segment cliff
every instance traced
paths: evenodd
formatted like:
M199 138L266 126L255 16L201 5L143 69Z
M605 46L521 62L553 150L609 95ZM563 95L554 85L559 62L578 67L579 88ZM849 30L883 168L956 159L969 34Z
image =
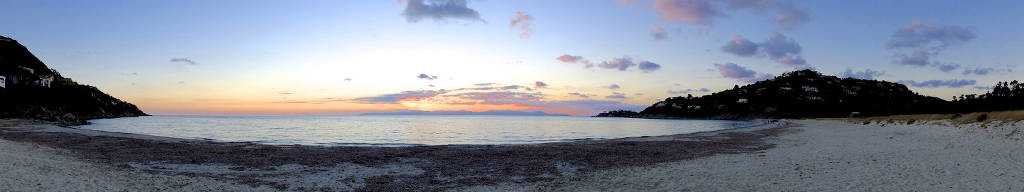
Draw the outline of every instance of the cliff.
M0 118L24 118L54 121L67 125L85 124L88 119L140 116L147 115L132 104L113 97L92 86L82 85L62 76L55 70L48 67L30 52L27 48L11 38L0 36L0 86Z

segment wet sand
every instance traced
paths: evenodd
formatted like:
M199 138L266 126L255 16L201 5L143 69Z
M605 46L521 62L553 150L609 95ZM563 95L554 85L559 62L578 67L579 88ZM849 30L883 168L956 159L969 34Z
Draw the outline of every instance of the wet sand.
M558 181L600 171L632 167L645 167L663 163L684 161L720 154L737 154L766 150L776 146L767 139L794 131L786 123L778 122L755 127L691 134L559 143L516 145L458 145L391 147L363 147L353 146L331 147L290 145L280 146L249 143L226 143L75 129L55 126L50 123L25 120L1 120L0 125L0 139L9 140L1 144L22 150L11 152L15 154L32 153L46 153L33 155L54 156L64 160L53 164L79 163L92 167L83 171L63 170L72 173L108 172L129 176L98 178L113 183L137 183L131 175L164 179L167 184L185 179L198 180L187 184L167 185L153 184L156 190L223 190L234 191L263 190L328 191L435 191L471 189L481 186L528 185ZM100 188L90 183L87 178L67 176L50 179L78 183L65 185L95 187L75 188L80 190L133 189L139 188ZM31 180L5 180L2 184L18 188L45 185ZM7 165L13 169L38 169L30 166ZM9 157L17 159L28 155L17 155ZM29 187L24 189L58 189ZM25 146L40 146L25 150Z

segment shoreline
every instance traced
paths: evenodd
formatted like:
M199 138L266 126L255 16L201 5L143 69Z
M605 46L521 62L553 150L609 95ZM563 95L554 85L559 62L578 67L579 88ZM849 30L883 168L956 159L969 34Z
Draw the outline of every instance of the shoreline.
M438 145L393 147L337 146L267 145L248 142L220 142L171 138L138 134L116 133L61 127L23 120L7 120L2 123L3 139L69 151L76 158L129 170L138 170L160 174L197 176L258 187L269 187L279 190L300 190L321 187L337 190L421 190L436 191L502 183L543 182L599 170L680 161L719 154L747 153L775 147L763 139L785 133L790 125L783 123L765 123L755 126L685 134L534 144L484 145ZM340 174L346 172L336 170L340 165L344 169L389 170L396 173L353 177L343 185L331 187L302 181L315 174ZM301 170L299 174L275 171L283 169ZM267 173L281 177L266 177Z

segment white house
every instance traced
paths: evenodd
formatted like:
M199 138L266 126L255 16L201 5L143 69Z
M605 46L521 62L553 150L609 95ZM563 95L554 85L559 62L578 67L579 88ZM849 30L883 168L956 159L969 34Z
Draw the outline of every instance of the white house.
M738 99L736 103L740 104L744 104L748 103L748 99L744 98L739 98L741 99Z
M41 86L42 87L50 87L51 84L54 78L51 76L52 77L39 78L41 79L37 81L37 85Z
M802 86L803 90L807 92L816 92L819 90L815 87L807 86Z
M0 76L0 88L6 88L6 77L4 76Z

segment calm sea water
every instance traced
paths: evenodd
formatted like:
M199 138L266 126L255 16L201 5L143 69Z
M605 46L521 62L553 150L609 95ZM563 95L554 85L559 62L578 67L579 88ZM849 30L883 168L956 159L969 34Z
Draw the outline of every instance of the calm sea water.
M511 144L534 143L665 135L709 131L757 125L757 121L679 120L616 118L525 116L240 116L149 116L92 120L90 125L81 126L77 128L183 138L235 142L253 142L280 145L298 144L303 145L399 145L486 144Z

